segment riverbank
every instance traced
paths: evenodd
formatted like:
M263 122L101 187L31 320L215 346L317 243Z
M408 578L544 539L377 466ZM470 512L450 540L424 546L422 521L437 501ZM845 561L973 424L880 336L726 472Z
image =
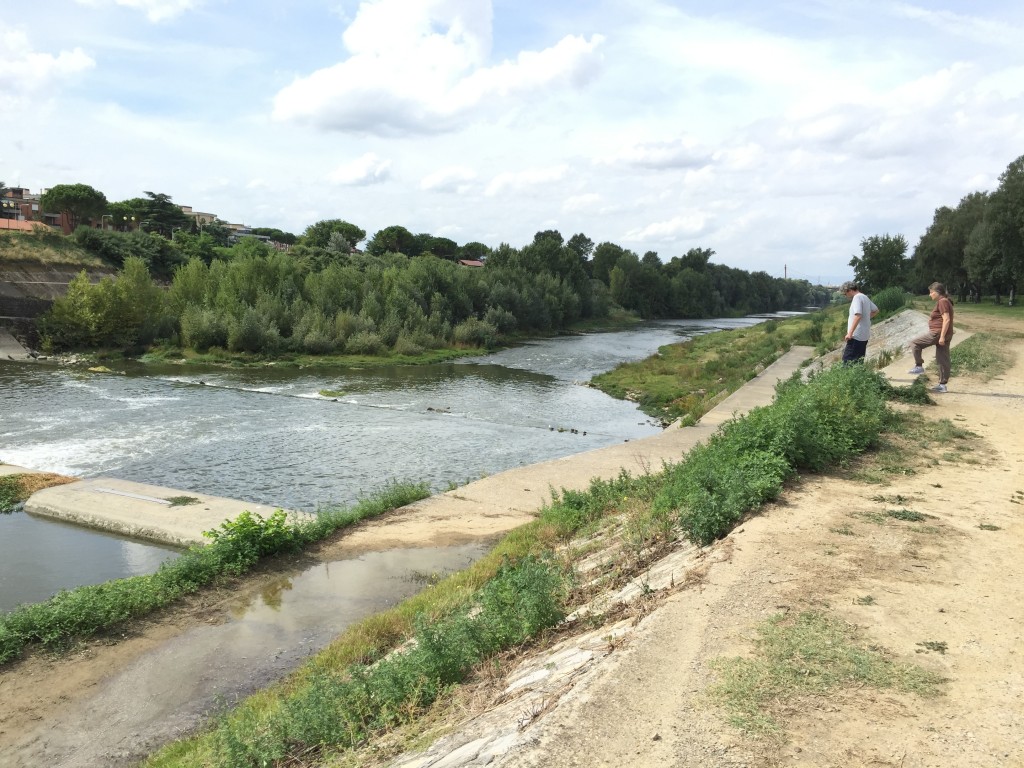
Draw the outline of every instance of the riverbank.
M1019 412L1024 398L1024 348L1018 335L1010 344L1017 360L1005 375L957 378L956 394L930 406L902 406L909 432L890 436L881 449L835 474L807 477L711 548L697 551L684 546L644 568L632 582L593 600L607 623L567 637L560 635L502 658L424 717L357 751L326 762L336 766L611 766L804 765L997 766L1020 762L1021 662L1014 654L1021 638L1019 616L1021 568L1012 555L1024 536L1018 512L1024 490L1013 490L1024 455L1024 445L998 413L1008 408ZM818 612L842 632L840 647L872 655L895 670L912 668L949 682L929 697L839 679L831 688L782 688L770 696L774 730L737 730L717 690L731 658L759 658L770 618L780 615L783 629ZM588 539L580 577L631 558L628 523L605 542ZM905 355L885 371L894 384L912 382ZM769 659L766 667L784 675L787 664ZM962 421L986 427L982 435L956 425ZM814 645L796 645L799 654L817 655ZM803 680L811 665L802 663L792 672ZM184 765L170 757L153 765ZM993 331L972 321L971 330Z
M141 723L123 701L113 701L102 692L115 684L118 690L148 690L148 674L165 665L166 654L177 652L174 638L194 627L196 621L230 622L231 606L249 601L275 579L258 575L232 595L219 590L187 601L185 605L137 626L116 647L94 642L83 647L82 655L56 660L37 654L0 673L9 705L0 716L0 749L19 756L16 765L35 766L76 757L67 765L129 765L162 740L179 735L182 722L194 725L206 718L207 698L197 692L194 699L200 708L176 712L167 723L146 719L151 710L140 708ZM798 348L721 404L703 426L671 429L650 438L503 473L423 501L361 525L302 556L331 564L388 550L409 552L414 547L449 547L490 540L533 519L539 506L549 499L552 487L584 489L593 477L614 477L624 468L637 472L671 461L734 414L771 401L775 382L792 374L811 351ZM236 680L213 675L205 682L223 693L249 690L255 670ZM67 718L93 723L56 738L48 734L61 731Z
M885 537L869 537L870 509L858 510L864 517L851 517L850 501L879 493L854 476L837 478L849 485L828 485L834 478L821 478L821 492L794 526L775 531L759 527L777 522L804 501L789 493L782 502L735 530L734 535L689 563L653 568L634 584L631 617L624 623L645 630L656 625L644 619L658 615L661 607L677 600L690 603L674 624L645 649L630 653L630 648L643 648L645 641L639 635L621 636L616 626L602 627L579 641L588 655L581 668L556 681L567 711L549 704L546 692L527 698L527 693L541 689L513 684L545 669L570 669L561 663L573 654L575 638L567 639L559 656L540 651L510 661L522 672L491 681L479 680L467 697L458 693L456 709L469 714L495 712L502 701L508 702L515 736L499 759L506 765L526 765L535 759L546 765L594 765L594 755L606 765L730 765L744 759L750 765L769 765L756 755L748 759L739 740L717 716L694 716L710 709L696 694L707 691L708 680L690 675L702 671L707 675L710 661L726 649L748 646L763 613L784 604L790 610L823 598L832 603L839 599L827 591L839 589L864 590L857 600L878 592L875 602L882 606L880 598L891 599L884 587L866 587L854 581L862 555L854 549L852 539L885 539L906 532L889 524L884 529ZM454 715L442 725L450 738L437 744L438 752L405 756L410 765L431 765L442 759L453 766L461 755L468 765L480 755L479 735L463 741L468 732ZM784 585L800 583L804 589L814 589L823 564L841 566L823 592L805 598L809 603L797 602ZM977 397L989 397L1011 409L1020 390L1013 385L992 390L979 381ZM622 672L607 689L589 688L589 683L609 675L609 668L597 663L604 658ZM939 401L940 408L968 395L967 380L957 382L951 395ZM959 544L953 531L962 528L965 535L979 536L968 523L953 526L940 543ZM871 578L887 577L882 565L894 559L890 551L887 559L875 556L879 564L870 571ZM927 532L910 530L911 539L925 537L929 545L924 564L930 564L933 554ZM897 474L901 480L927 474L928 463L911 474ZM855 527L867 530L855 536L829 530ZM1017 534L1000 517L986 523ZM922 642L944 642L937 632L932 640L922 629ZM829 515L818 520L819 506L829 504ZM793 545L805 553L806 560L794 559ZM775 588L765 600L760 599L758 589ZM910 541L896 550L903 557L908 546L922 547ZM743 578L761 574L747 590ZM952 500L948 496L936 513L943 514ZM381 758L363 754L364 766ZM764 558L766 550L789 559ZM65 707L57 698L52 706L67 714ZM562 752L548 739L567 743ZM705 657L687 656L687 649L695 653L702 649ZM608 704L602 720L595 708ZM586 734L590 744L582 744L575 736ZM928 499L927 484L921 485L922 499ZM391 521L382 519L380 531L386 530ZM818 542L818 535L831 537L827 543ZM978 472L979 467L967 463L964 468ZM976 509L978 502L967 500L969 508ZM536 748L538 757L530 758L529 750ZM956 505L966 500L957 492ZM681 762L688 757L706 762ZM555 712L569 713L557 721ZM743 563L743 569L733 569L733 563ZM871 603L860 603L862 610L866 611ZM900 378L907 382L910 378L896 371ZM668 576L654 578L655 570ZM813 542L808 537L808 530L814 530ZM999 532L981 528L986 535ZM816 707L817 701L807 701L807 706ZM806 755L807 747L802 745L800 755ZM808 481L818 487L818 477ZM902 652L912 657L912 647ZM743 535L754 530L754 539ZM397 754L393 746L385 754ZM942 465L944 476L951 468ZM102 677L91 684L101 686ZM908 504L916 507L916 496ZM672 649L667 660L665 648ZM821 549L836 551L826 555Z

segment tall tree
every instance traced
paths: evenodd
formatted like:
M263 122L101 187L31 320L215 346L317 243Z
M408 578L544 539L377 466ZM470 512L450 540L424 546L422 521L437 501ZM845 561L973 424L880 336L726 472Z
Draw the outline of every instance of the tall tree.
M901 235L893 236L886 234L882 236L873 236L865 238L861 241L862 255L852 257L849 263L854 269L854 276L863 291L870 294L891 286L904 286L907 265L906 254L908 245L906 239Z
M591 265L591 274L593 278L598 280L610 286L610 272L616 265L618 261L626 252L622 247L610 242L603 242L594 249Z
M328 219L319 221L308 226L302 236L304 244L319 248L327 248L333 234L337 233L341 235L349 245L349 250L354 249L366 236L365 230L349 222L339 219Z
M1024 155L1011 162L1000 178L999 188L991 195L986 212L986 220L991 226L992 244L998 253L1001 273L1012 305L1018 282L1024 274Z
M49 189L40 197L40 205L43 211L53 213L63 213L67 218L69 226L72 231L80 224L102 215L107 205L107 200L104 194L86 184L59 184Z
M366 252L374 256L381 256L389 252L408 255L415 250L416 240L414 235L407 229L399 225L393 225L377 231L366 244Z
M932 223L923 235L914 250L910 289L922 293L932 281L942 282L955 291L963 298L969 289L969 279L965 259L966 248L972 231L983 219L989 195L983 192L975 192L963 197L955 210L945 206L936 209Z
M168 194L143 191L147 197L142 214L144 218L139 221L139 228L152 232L157 232L168 238L172 236L175 229L184 229L191 226L191 218L182 211L181 207L173 203L172 199Z

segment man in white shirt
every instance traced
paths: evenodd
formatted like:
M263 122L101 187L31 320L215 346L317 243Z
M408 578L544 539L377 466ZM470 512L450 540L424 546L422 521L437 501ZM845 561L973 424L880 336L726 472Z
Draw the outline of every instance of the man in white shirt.
M847 281L840 287L840 291L851 301L848 320L848 329L845 337L846 343L842 359L845 364L861 361L865 358L867 344L870 337L871 320L876 316L879 310L866 294L860 292L858 285L852 281Z

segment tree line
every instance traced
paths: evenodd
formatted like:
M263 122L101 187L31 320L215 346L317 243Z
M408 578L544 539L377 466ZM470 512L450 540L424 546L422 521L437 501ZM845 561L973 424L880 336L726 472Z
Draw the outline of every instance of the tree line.
M476 242L463 245L393 225L378 232L359 250L365 231L338 218L313 224L286 250L251 236L223 246L210 231L173 231L170 238L143 229L116 231L80 226L72 235L81 246L120 269L118 276L93 284L82 274L38 323L44 342L53 350L105 347L135 349L158 343L201 352L214 349L269 355L290 354L418 355L428 350L452 347L491 347L513 337L558 332L580 321L605 319L617 307L646 319L730 316L827 304L828 291L802 280L788 280L711 263L712 250L696 248L663 264L653 251L641 257L608 241L597 245L580 233L566 239L556 230L538 232L531 243L518 249L504 243L493 249ZM484 266L462 266L471 257Z
M902 235L885 235L866 238L861 242L862 254L852 258L850 263L861 286L869 293L891 286L900 286L916 293L923 293L932 281L941 282L962 301L980 301L981 295L993 295L998 304L1005 295L1014 304L1019 282L1024 275L1024 155L1011 162L1000 176L997 188L992 191L975 191L963 197L955 207L941 206L935 210L933 220L915 247L912 256L907 257L908 243Z

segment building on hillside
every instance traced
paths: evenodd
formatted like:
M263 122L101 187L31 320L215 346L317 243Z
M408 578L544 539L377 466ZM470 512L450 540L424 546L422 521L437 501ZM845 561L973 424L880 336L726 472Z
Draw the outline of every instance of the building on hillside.
M204 226L215 222L218 218L216 214L204 212L194 211L191 206L183 205L179 206L183 213L184 213L195 221L198 226Z
M65 234L70 234L70 224L68 216L62 213L49 213L41 210L40 199L43 193L32 193L26 188L12 187L4 190L0 202L0 220L40 223L50 227L59 229ZM14 227L5 227L9 229Z
M467 259L460 259L457 263L462 266L477 268L484 266L484 262L479 260Z

